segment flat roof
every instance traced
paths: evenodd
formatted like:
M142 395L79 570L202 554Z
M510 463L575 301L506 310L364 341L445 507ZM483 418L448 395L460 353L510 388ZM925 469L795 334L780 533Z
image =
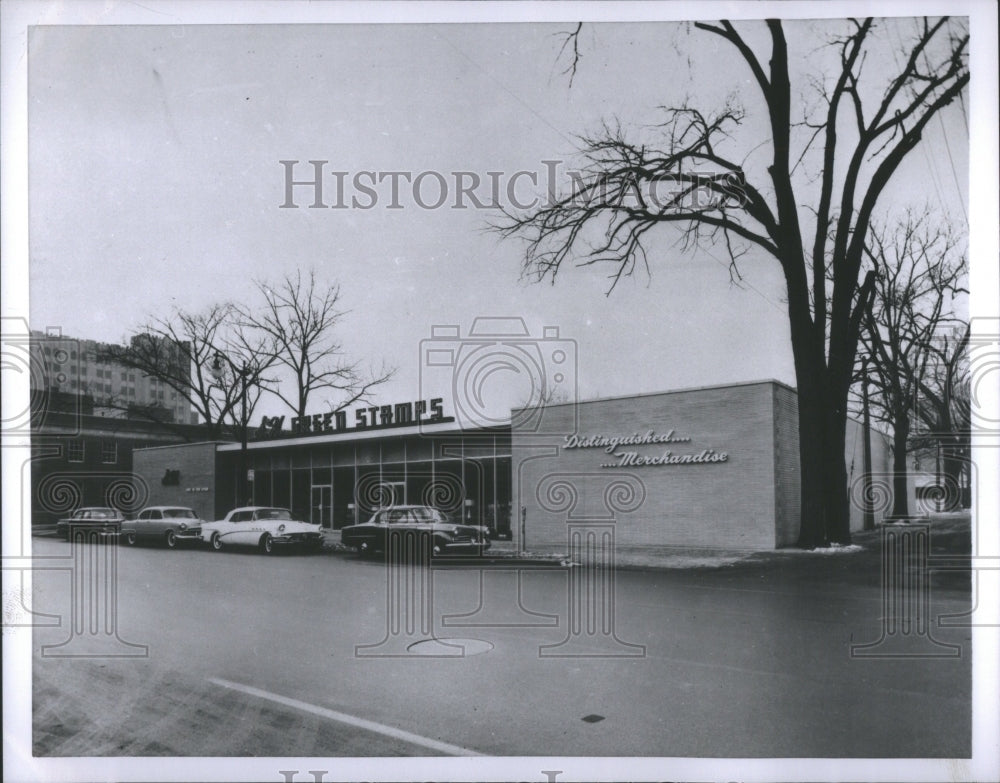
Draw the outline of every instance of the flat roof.
M385 427L361 429L350 429L344 431L296 436L291 435L259 440L247 440L247 450L256 450L307 445L315 445L383 439L402 436L425 435L478 435L483 436L511 433L510 422L491 428L467 429L453 421L436 424L432 423L416 424L410 427ZM627 399L631 399L761 385L776 385L795 393L796 388L775 379L761 379L751 381L691 387L635 394L598 397L572 402L551 403L543 407L557 407ZM162 449L214 444L217 451L228 452L242 450L241 442L228 441L205 441L197 443L183 443L137 449L142 450ZM526 406L512 409L512 412L525 410Z
M466 429L454 422L446 422L437 424L427 423L415 425L411 427L386 427L362 429L353 429L337 432L247 441L247 450L316 444L326 444L381 439L404 436L423 435L429 436L438 435L460 434L485 436L511 433L509 424L489 429ZM242 443L225 442L216 447L218 451L236 451L242 448Z
M775 379L759 379L761 380L690 387L642 393L596 397L577 401L557 402L551 403L543 407L554 407L629 399L634 399L658 396L714 390L767 384L780 386L796 394L796 388ZM526 407L516 408L511 410L525 410Z

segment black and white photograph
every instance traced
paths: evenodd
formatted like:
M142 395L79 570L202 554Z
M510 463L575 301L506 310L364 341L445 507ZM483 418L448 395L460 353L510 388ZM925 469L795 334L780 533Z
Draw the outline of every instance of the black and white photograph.
M17 781L868 781L1000 780L1000 507L1000 292L997 5L987 2L264 2L11 0L1 6L4 780Z

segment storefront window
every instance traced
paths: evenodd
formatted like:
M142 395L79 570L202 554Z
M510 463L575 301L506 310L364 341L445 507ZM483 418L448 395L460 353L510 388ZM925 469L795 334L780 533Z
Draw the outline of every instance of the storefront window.
M354 504L355 470L353 464L349 467L338 467L333 469L333 526L338 529L347 525L352 525L358 523L353 509L349 507Z
M302 519L309 519L312 501L311 494L312 481L310 469L293 469L291 473L291 496L289 504L295 515Z
M378 465L380 461L380 445L378 441L363 441L356 444L357 463L360 465Z
M271 475L271 497L270 504L282 508L292 508L291 495L291 484L290 471L284 470L276 470ZM305 509L293 509L293 516L300 518L299 514Z

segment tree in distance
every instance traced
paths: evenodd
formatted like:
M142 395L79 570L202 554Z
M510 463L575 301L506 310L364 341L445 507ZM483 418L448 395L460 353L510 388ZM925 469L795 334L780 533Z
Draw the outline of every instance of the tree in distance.
M869 227L904 159L917 148L931 120L963 96L970 80L967 59L969 37L967 19L866 19L820 23L838 31L810 52L790 57L785 23L777 19L738 27L730 22L695 22L697 32L723 40L731 52L733 70L749 77L744 96L755 124L767 126L758 134L743 124L748 114L734 100L707 112L686 102L662 108L663 117L642 139L634 139L619 125L606 124L596 133L581 138L584 163L571 190L521 214L508 210L494 228L506 237L520 237L526 244L523 271L530 279L554 281L563 265L609 264L611 289L641 266L649 269L656 230L670 224L679 230L683 249L720 243L729 255L731 275L739 276L739 258L751 249L774 260L783 272L798 398L801 505L799 546L807 548L851 541L845 455L848 402L862 325L876 287L875 272L863 268ZM579 24L563 41L563 53L569 52L571 77L577 75L581 57Z

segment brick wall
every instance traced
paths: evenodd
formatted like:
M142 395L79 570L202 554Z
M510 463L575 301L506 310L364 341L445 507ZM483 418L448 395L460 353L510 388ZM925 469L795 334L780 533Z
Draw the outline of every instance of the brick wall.
M147 483L149 494L148 505L174 505L191 507L203 521L217 519L215 504L216 488L216 442L205 442L135 450L133 454L133 471L138 479ZM179 471L176 485L162 483L168 471Z
M797 396L793 389L780 385L775 385L776 503L778 510L776 518L776 547L793 546L797 540L800 523L800 484L799 473ZM846 430L845 457L847 471L850 518L850 530L855 531L863 529L863 428L860 422L848 418ZM889 441L885 435L873 429L871 433L872 469L874 481L883 483L885 474L889 469ZM878 499L880 492L876 489L875 523L881 522L885 504Z
M773 394L774 418L775 493L776 503L775 532L774 547L794 546L799 536L801 512L801 494L799 460L797 395L793 389L775 383L772 388Z
M562 416L564 430L585 438L596 435L612 437L653 432L691 438L686 442L618 447L608 454L603 447L553 448L518 425L517 411L512 415L514 506L526 508L526 548L532 551L565 551L570 522L614 518L616 551L623 561L633 552L648 552L657 548L772 549L775 545L775 478L774 383L761 383L711 388L553 406L547 411L547 430ZM725 462L607 467L622 462L614 453L633 452L643 457L703 454L707 449L727 456Z

